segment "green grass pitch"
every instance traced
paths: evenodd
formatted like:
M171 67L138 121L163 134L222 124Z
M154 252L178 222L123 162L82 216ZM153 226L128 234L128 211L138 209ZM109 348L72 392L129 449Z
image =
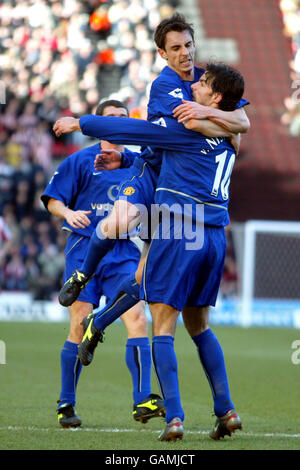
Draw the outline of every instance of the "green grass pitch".
M122 450L293 450L300 449L300 409L299 405L300 365L292 364L292 342L300 339L300 330L217 327L212 327L223 346L230 382L232 398L243 421L243 430L218 442L210 440L207 434L215 420L210 389L201 366L194 346L182 325L178 325L176 334L175 347L177 355L182 402L185 412L185 435L182 441L170 443L159 442L157 438L164 425L162 418L156 418L143 425L132 420L132 394L131 379L125 363L126 331L121 323L114 324L106 333L105 343L97 348L93 364L84 368L78 385L76 410L83 422L82 427L75 430L64 430L57 425L56 407L60 386L60 351L68 331L68 325L63 323L16 323L0 322L0 339L6 343L6 364L0 364L0 450L87 450L91 449ZM153 373L153 393L159 392Z

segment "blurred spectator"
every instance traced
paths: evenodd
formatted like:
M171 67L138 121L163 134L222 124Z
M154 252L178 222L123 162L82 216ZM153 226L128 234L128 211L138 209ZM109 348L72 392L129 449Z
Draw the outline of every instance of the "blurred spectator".
M293 91L291 96L285 99L284 103L286 110L281 119L281 122L288 127L290 134L295 137L300 136L300 0L280 0L280 6L283 16L284 30L284 34L291 39L291 45L294 56L294 58L290 63L292 86Z

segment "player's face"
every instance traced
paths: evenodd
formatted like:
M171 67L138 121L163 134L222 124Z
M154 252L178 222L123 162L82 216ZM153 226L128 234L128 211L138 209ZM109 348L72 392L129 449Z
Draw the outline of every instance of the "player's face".
M108 117L106 116L117 117L128 117L128 114L126 109L124 108L119 108L112 106L108 106L104 108L103 112L103 116Z
M168 66L176 72L182 79L189 80L193 80L194 71L194 67L195 45L191 35L189 31L178 32L176 31L171 31L166 34L165 45L165 49L158 49L159 54L168 62Z
M212 106L213 104L218 102L220 95L219 93L214 93L211 86L210 82L207 77L207 74L204 73L201 77L199 81L191 85L191 88L193 93L193 97L196 102L202 105L208 106Z

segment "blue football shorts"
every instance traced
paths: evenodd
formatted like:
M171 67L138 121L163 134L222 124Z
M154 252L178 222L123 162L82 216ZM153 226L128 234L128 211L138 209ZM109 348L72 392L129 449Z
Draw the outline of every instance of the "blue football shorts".
M142 280L140 298L149 302L162 303L169 305L180 311L186 306L214 306L216 302L224 267L226 247L225 231L223 227L203 226L203 233L202 242L194 246L190 239L184 236L176 238L174 236L167 238L161 237L152 239L147 257Z
M105 296L108 300L113 299L118 291L120 283L125 279L123 278L136 272L140 257L140 251L134 243L128 240L118 240L112 250L106 254L99 264L96 273L86 286L81 292L77 300L92 303L96 309L99 305L101 296ZM90 238L71 232L67 241L65 249L65 257L66 263L62 281L66 282L71 276L73 271L81 266L85 256Z

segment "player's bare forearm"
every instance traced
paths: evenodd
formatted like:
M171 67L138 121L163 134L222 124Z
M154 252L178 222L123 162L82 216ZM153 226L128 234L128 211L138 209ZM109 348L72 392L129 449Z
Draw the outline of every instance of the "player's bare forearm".
M201 105L195 102L183 100L183 103L175 108L173 112L174 117L181 123L193 119L206 120L208 119L233 134L244 133L248 131L250 127L250 123L244 109L240 108L233 111L223 111L219 109L208 106Z
M244 109L240 108L233 111L223 111L218 109L210 108L210 114L208 117L208 119L215 123L219 125L233 134L245 133L249 131L250 126L250 122L248 118Z
M61 137L61 134L70 133L77 131L81 131L79 120L73 117L63 117L59 119L54 123L53 130L57 137Z
M87 227L90 223L90 219L86 216L92 212L90 211L74 211L68 208L62 201L52 198L50 198L47 206L50 213L59 218L64 219L74 228L83 228Z
M225 127L219 125L208 119L191 119L183 123L186 128L200 133L208 137L232 137L233 134Z

